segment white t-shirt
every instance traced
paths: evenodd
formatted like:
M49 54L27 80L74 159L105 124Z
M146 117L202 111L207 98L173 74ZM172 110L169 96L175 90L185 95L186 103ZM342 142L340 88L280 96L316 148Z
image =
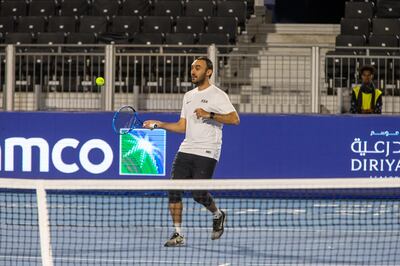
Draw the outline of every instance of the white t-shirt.
M223 124L211 119L198 118L194 112L196 108L201 108L208 112L213 112L217 114L227 114L236 111L229 99L226 93L214 85L210 85L209 87L203 90L199 91L197 87L185 94L183 100L183 104L181 113L181 117L186 119L186 135L184 140L181 144L179 150L181 152L193 154L211 158L219 160L222 142L222 132Z

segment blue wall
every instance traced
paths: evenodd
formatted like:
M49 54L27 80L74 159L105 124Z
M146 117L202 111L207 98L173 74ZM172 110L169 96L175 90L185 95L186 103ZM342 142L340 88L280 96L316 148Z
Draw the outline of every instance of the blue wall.
M300 177L307 178L399 176L400 166L400 125L400 117L388 116L335 116L291 115L241 115L241 126L225 126L224 131L222 155L214 176L218 178L293 178ZM0 177L32 178L153 178L148 176L119 176L119 137L114 134L111 127L112 113L15 113L1 112L0 117ZM14 164L13 172L5 168L5 157L10 155L9 151L5 151L5 139L15 137L45 139L49 147L48 172L40 169L39 148L32 148L32 162L24 162L32 167L27 172L22 169L22 152L20 148L15 148L12 160ZM78 156L82 145L92 139L99 139L111 147L113 155L113 161L110 167L98 174L91 173L85 170ZM70 164L75 163L79 167L78 171L68 174L58 171L54 166L51 155L54 144L62 138L76 139L79 143L76 148L65 148L62 153L63 162ZM166 152L166 176L156 178L169 178L171 164L179 145L183 138L182 134L168 133ZM179 114L150 114L141 114L143 121L150 118L166 121L177 121ZM101 163L105 156L99 149L93 149L89 154L90 161L94 164Z

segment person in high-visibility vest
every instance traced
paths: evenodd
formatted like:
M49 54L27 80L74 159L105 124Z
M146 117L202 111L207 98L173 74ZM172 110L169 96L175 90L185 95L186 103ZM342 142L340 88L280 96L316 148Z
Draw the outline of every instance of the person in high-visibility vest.
M350 113L366 114L382 114L382 91L375 87L373 81L374 74L374 70L375 70L373 66L366 65L360 68L360 72L362 84L354 87L352 91L351 104Z

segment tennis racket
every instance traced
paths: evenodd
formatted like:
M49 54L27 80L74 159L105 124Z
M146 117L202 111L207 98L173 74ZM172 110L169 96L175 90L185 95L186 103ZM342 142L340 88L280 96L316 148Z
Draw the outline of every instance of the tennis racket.
M120 134L121 135L127 134L136 128L142 128L143 124L143 122L139 119L138 114L135 109L131 106L123 106L116 112L115 112L112 123L112 126L116 134Z

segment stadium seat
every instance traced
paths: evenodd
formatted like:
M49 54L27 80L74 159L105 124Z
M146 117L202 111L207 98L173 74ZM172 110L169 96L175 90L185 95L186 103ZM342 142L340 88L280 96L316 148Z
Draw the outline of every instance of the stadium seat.
M341 34L346 35L362 35L369 36L370 28L370 20L368 19L348 18L342 18L341 21Z
M126 32L118 33L109 32L100 34L99 35L97 39L98 39L98 43L109 44L127 44L131 43L133 34L125 33ZM120 52L120 50L126 50L123 48L118 48Z
M167 33L165 37L165 42L166 44L179 45L185 45L194 44L195 42L195 34L185 33Z
M118 14L119 10L119 4L118 0L94 0L92 6L92 15L95 16L115 16Z
M336 46L340 46L345 47L343 46L352 47L357 47L355 46L361 47L366 45L366 39L364 35L338 35L336 38Z
M133 39L131 43L137 45L141 45L141 47L131 47L127 49L128 51L135 52L146 52L144 53L152 52L156 52L160 51L158 46L154 47L142 47L145 45L160 45L164 43L164 34L162 33L138 33L133 36Z
M38 1L32 1L29 6L29 16L51 16L55 15L55 11L56 9L54 0L50 0L44 1L45 0L42 0Z
M46 32L42 32L37 34L37 41L35 41L39 44L61 44L65 43L65 33L63 32L50 32L52 33Z
M181 15L182 13L182 3L179 1L157 1L154 5L154 12L153 12L155 16L167 16L176 17Z
M399 39L397 36L389 35L376 35L372 34L369 39L369 46L376 47L398 47L399 45Z
M373 31L372 29L373 34L380 35L400 35L400 19L380 18L375 18L372 23L373 27Z
M0 33L4 34L3 35L14 31L14 22L13 17L0 17Z
M159 44L163 44L163 34L161 33L138 33L137 35L136 33L133 39L133 44L144 44L148 45Z
M87 15L89 10L89 4L88 0L64 0L60 2L60 15L63 16L78 16Z
M77 31L76 30L76 21L74 17L56 16L49 18L48 32L57 32L59 31L68 33Z
M17 22L17 32L32 32L30 33L44 32L45 30L45 21L44 17L40 16L28 16L26 17L20 17Z
M30 33L25 32L23 33L18 32L14 32L12 33L8 33L5 38L5 41L3 41L7 44L17 44L15 45L24 44L29 44L33 43L33 35Z
M84 33L100 33L107 32L107 21L106 17L100 16L82 16L80 19L79 28L79 32Z
M186 4L186 8L185 15L188 16L208 17L215 15L215 10L216 8L214 2L209 0L210 1L203 1L196 0L192 1L188 1Z
M122 4L122 14L120 15L127 16L145 16L149 14L150 10L150 4L148 0L124 0Z
M229 37L231 41L235 40L238 27L237 26L237 19L233 17L213 17L208 20L207 32L210 33L220 33L229 34Z
M131 35L132 35L140 31L140 17L136 16L117 16L113 18L112 23L112 24L109 31L113 33L127 33Z
M382 47L395 48L399 47L399 39L397 36L389 35L376 35L372 34L369 39L369 46L372 47ZM387 49L380 50L382 49L378 49L376 50L370 50L370 54L377 55L385 55L389 56L394 55L399 53L395 50Z
M176 18L176 22L175 31L177 33L199 33L204 32L205 28L205 22L203 18L199 17L189 17L183 16L185 17L180 17Z
M25 1L21 0L22 1L8 1L2 2L0 11L0 15L3 16L26 16L27 14L27 5Z
M84 33L79 32L77 33L72 33L68 34L66 39L66 43L71 44L91 44L96 43L96 38L94 34Z
M377 9L378 9L377 13L377 17L382 18L399 18L400 16L400 2L396 0L379 0L377 4Z
M229 37L227 34L221 33L200 33L199 36L198 44L207 45L213 44L220 45L228 45L230 44Z
M51 52L55 52L57 51L57 47L50 47L54 44L64 44L65 42L65 33L63 32L55 32L47 33L49 32L45 32L43 33L39 33L37 34L36 43L41 44L46 44L50 46L48 47L38 47L34 50L36 51ZM43 62L43 58L41 61Z
M174 45L190 45L187 47L168 47L164 48L164 52L178 53L185 52L193 52L196 50L193 48L193 44L195 44L195 34L191 33L167 33L165 37L165 44Z
M143 18L143 24L142 31L145 33L155 33L159 32L160 33L164 33L171 32L172 24L171 18L170 17L156 16L148 16Z
M238 24L240 25L244 25L246 20L246 13L247 9L245 1L219 1L217 5L217 16L222 17L236 17L238 20Z
M345 17L348 18L372 18L374 13L374 3L372 2L346 2L345 5Z
M336 50L337 54L358 54L363 52L363 50L356 49L342 49L339 47L364 47L366 44L366 37L363 35L338 35L336 38Z

